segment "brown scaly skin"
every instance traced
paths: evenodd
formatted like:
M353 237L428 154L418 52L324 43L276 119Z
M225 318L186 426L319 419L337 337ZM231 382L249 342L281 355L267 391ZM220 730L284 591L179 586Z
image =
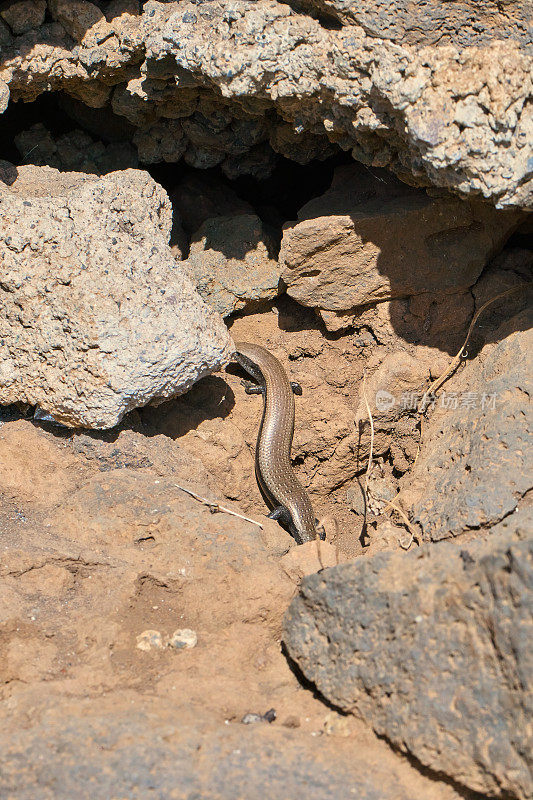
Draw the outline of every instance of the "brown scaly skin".
M314 512L308 494L293 473L290 458L295 415L294 393L302 394L299 385L290 382L281 363L267 350L259 345L239 342L236 346L235 360L257 381L257 385L245 383L248 393L262 393L264 398L263 415L258 435L256 451L256 476L261 490L273 510L269 516L285 525L299 544L319 538Z

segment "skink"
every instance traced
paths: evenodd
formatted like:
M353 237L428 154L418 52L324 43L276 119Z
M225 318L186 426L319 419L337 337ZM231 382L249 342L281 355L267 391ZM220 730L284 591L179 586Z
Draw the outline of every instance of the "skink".
M236 346L235 359L257 382L256 386L246 381L245 385L247 393L262 393L264 399L263 414L257 441L255 465L258 484L272 510L269 516L285 525L299 544L318 538L315 517L310 500L305 490L293 473L290 458L294 428L295 412L294 393L301 393L300 385L290 382L281 363L267 350L260 345L238 342Z

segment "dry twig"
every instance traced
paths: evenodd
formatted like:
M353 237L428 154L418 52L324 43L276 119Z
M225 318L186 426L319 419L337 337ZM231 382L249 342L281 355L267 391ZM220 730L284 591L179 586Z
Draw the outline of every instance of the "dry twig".
M403 549L409 549L414 539L417 538L417 531L409 520L406 514L400 506L395 501L400 497L401 493L400 491L394 498L385 505L381 513L382 515L387 513L392 510L394 510L399 514L410 533L410 539L407 545L403 545L401 541L399 543Z
M402 508L391 500L388 504L388 508L395 510L398 513L409 530L410 536L409 542L405 546L400 540L399 543L402 549L408 550L410 547L417 533Z
M435 393L458 366L465 350L473 330L475 324L480 316L487 307L496 301L513 293L518 290L531 285L533 282L528 282L517 285L506 291L497 295L486 302L481 307L475 314L470 323L466 338L461 348L445 371L431 384L418 406L417 412L422 414L425 410L424 403L428 395L434 395Z
M371 411L366 394L366 369L363 373L362 393L366 408L369 420L371 433L369 456L367 468L365 476L364 495L366 508L368 508L369 500L369 493L368 488L369 478L372 466L374 438L374 423ZM410 534L409 542L405 546L400 540L399 544L404 549L409 549L416 535L416 532L405 513L394 501L387 502L382 514L391 509L393 509L400 515Z
M369 420L371 434L369 456L365 479L365 485L364 490L366 507L368 507L368 485L370 473L372 465L374 438L374 424L371 411L366 394L366 370L364 370L363 374L362 393L366 408Z
M264 526L256 521L217 503L207 500L191 490L177 484L173 484L179 489L191 496L208 507L211 513L222 512L236 517L256 525L262 530Z

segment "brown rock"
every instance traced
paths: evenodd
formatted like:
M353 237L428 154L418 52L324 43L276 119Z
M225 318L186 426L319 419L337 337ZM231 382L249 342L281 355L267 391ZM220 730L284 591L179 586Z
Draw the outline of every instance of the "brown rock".
M391 353L384 358L376 370L367 381L365 389L366 403L363 394L362 385L355 415L355 425L358 432L357 445L357 456L360 470L366 464L370 450L371 431L366 402L371 410L374 428L373 451L374 456L383 455L389 450L393 439L398 447L402 438L406 439L406 445L415 451L409 453L413 458L416 452L417 426L416 409L429 374L429 364L422 358L417 358L406 353Z
M44 22L46 9L46 0L18 0L18 2L12 2L8 4L4 4L0 11L0 15L10 28L14 35L17 36L39 27Z
M212 176L208 179L197 173L190 173L176 188L170 195L173 208L178 211L184 227L189 234L195 233L205 221L213 217L226 216L234 216L254 213L251 205L237 196L231 187L223 183Z
M77 41L81 42L88 30L101 23L105 23L105 16L98 6L86 0L50 0L50 11L55 20L59 22L70 36Z
M472 285L495 250L501 245L521 218L514 213L503 213L479 204L462 202L448 197L431 198L424 192L404 186L390 177L384 183L355 166L338 168L331 188L321 197L311 201L300 210L298 223L285 228L280 254L283 278L289 295L306 306L340 312L381 300L430 292L457 293Z
M335 566L342 560L336 547L327 542L319 540L315 540L290 549L288 553L281 558L279 563L290 579L298 584L304 576L312 574L321 570L327 567Z

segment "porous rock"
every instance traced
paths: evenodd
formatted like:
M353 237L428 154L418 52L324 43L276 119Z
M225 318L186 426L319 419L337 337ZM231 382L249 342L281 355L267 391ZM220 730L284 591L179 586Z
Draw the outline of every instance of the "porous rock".
M174 260L168 246L171 223L171 205L165 192L145 173L133 169L99 178L76 173L61 173L46 167L22 167L12 185L0 184L2 212L2 287L0 403L22 402L36 405L67 426L103 428L114 426L129 409L181 393L202 376L216 370L230 358L231 340L221 320L198 296L190 282Z
M351 0L291 0L291 5L299 9L324 16L341 24L361 26L369 35L413 45L424 45L438 43L452 43L465 47L487 43L494 39L513 38L528 46L531 42L528 32L530 21L530 8L526 0L512 0L503 6L490 0L469 1L458 4L444 5L438 0L430 0L422 5L413 6L408 0L375 0L362 4L356 3Z
M292 603L286 616L284 640L290 655L304 674L333 705L366 719L380 735L430 769L486 796L526 798L533 796L530 749L527 744L527 720L530 715L533 674L529 650L532 631L533 571L533 538L530 524L528 537L525 525L513 533L496 533L485 543L465 547L443 543L404 555L385 553L328 569L304 579L299 595Z
M431 197L424 191L410 188L386 173L374 175L353 165L337 169L331 188L324 195L309 202L300 210L297 223L285 227L279 259L283 266L282 275L288 294L304 305L337 312L344 312L355 307L379 301L431 292L457 293L474 284L486 263L521 219L515 212L499 212L486 205L457 200L451 197Z
M10 93L9 88L4 81L0 80L0 113L3 113L6 109L8 105L10 97Z
M137 167L137 155L133 146L126 142L112 142L106 145L101 141L94 141L91 136L82 130L74 130L55 138L42 123L37 123L27 130L23 131L15 137L15 143L24 163L30 157L32 165L49 166L64 171L72 171L96 174L103 174L117 170Z
M275 243L272 235L256 214L242 214L235 216L222 216L210 218L203 223L192 239L189 256L183 266L188 272L200 295L222 316L226 316L249 305L276 297L280 290L280 271L275 255Z
M379 2L356 7L351 25L327 24L310 16L319 5L278 2L274 0L148 3L112 3L104 10L85 0L55 0L49 5L53 21L8 40L0 73L14 100L31 100L46 91L62 91L98 108L110 103L137 127L135 138L141 161L184 160L192 166L205 168L220 164L227 175L267 175L277 154L303 161L322 158L340 147L371 167L385 167L416 184L442 186L464 195L482 195L498 206L531 207L531 64L522 2L505 3L505 11L491 5L490 16L473 14L466 3L449 12L432 1L420 16L398 0L394 16ZM330 9L345 4L323 3L327 21Z

